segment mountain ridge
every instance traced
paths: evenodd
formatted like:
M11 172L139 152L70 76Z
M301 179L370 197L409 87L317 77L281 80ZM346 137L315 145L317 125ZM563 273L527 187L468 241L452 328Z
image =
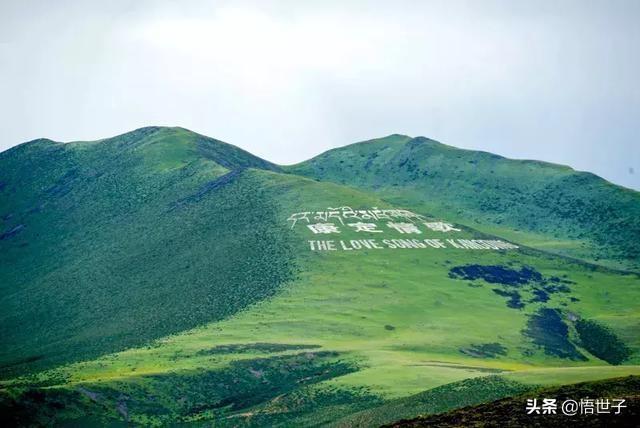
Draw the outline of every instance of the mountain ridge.
M179 127L148 126L102 140L60 143L47 139L36 139L0 153L0 158L10 157L13 152L43 145L85 147L89 145L113 145L122 150L148 151L157 162L167 157L174 168L181 164L177 157L190 158L196 154L228 170L253 168L290 173L376 192L394 204L416 204L435 216L446 216L491 234L497 226L509 230L509 239L537 248L617 269L640 272L640 245L628 231L640 231L640 192L617 185L589 172L577 171L568 166L537 160L507 158L488 152L457 148L426 137L395 134L331 149L302 162L291 165L277 165L238 147ZM546 241L559 238L564 244L550 248Z
M530 158L516 158L505 156L484 150L476 149L463 148L441 142L432 138L421 135L413 137L405 134L394 133L386 136L374 138L346 144L342 146L332 148L313 156L310 158L302 161L289 164L278 164L286 168L292 167L309 162L326 154L355 146L390 140L406 140L405 142L413 140L424 143L428 143L451 149L472 153L478 153L492 156L497 158L525 163L533 163L551 167L561 170L568 170L577 173L582 173L592 175L613 185L621 188L637 192L637 190L612 182L590 171L576 169L570 165Z
M181 130L216 143L231 147L271 165L282 168L291 168L311 161L326 154L362 144L364 145L391 139L397 139L416 140L420 142L434 143L442 147L472 153L478 153L488 155L502 159L525 163L534 163L556 168L562 170L568 170L577 173L590 175L602 180L614 186L634 192L638 191L610 181L603 177L589 171L576 169L569 165L543 160L528 158L512 158L484 150L461 148L421 135L413 137L405 134L393 133L386 136L359 141L326 150L305 160L299 162L278 164L252 154L239 146L216 139L180 126L149 125L142 127L110 137L94 140L81 140L61 141L53 140L47 137L41 137L26 141L5 149L0 153L4 153L25 145L44 143L63 144L83 144L97 143L137 134L141 132L175 130Z
M457 147L423 135L413 137L405 134L393 133L388 135L346 144L345 145L328 149L309 158L298 162L290 163L274 163L264 158L252 155L272 164L282 167L291 167L308 162L327 153L362 144L367 144L384 140L394 139L419 140L422 142L434 143L441 146L462 151L486 154L513 161L538 163L562 169L568 169L575 172L591 174L616 186L634 191L636 190L624 186L610 181L596 174L589 171L579 170L574 168L569 165L529 158L514 158L508 157L484 150L463 148ZM47 137L40 137L17 144L4 150L0 153L3 153L24 145L43 143L68 144L98 143L144 132L170 130L180 130L226 145L231 146L245 153L251 154L250 152L234 144L213 138L181 126L148 125L110 137L93 140L80 140L60 141L51 139Z
M548 239L566 240L566 248L545 248L572 257L588 259L593 262L635 271L639 270L640 247L634 238L634 231L640 231L640 193L609 182L592 173L576 171L569 167L540 161L510 159L487 152L459 149L423 137L411 138L390 136L328 151L304 162L285 168L289 172L322 180L327 180L378 193L383 198L397 204L419 204L423 210L436 216L454 216L455 220L491 233L494 225L511 229L511 238L538 248L544 248L544 239L525 236L526 233L540 234Z

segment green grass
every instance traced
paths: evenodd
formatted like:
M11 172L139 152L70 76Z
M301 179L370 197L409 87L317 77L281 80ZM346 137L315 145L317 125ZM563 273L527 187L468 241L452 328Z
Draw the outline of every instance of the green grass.
M20 234L0 241L0 304L3 308L0 323L2 377L96 356L134 346L214 320L220 319L272 294L294 273L286 235L276 225L274 197L266 194L250 172L226 175L230 170L198 153L207 142L183 130L148 128L117 138L87 145L83 143L23 145L1 155L0 181L7 183L0 194L0 214L10 226L23 225ZM241 161L231 157L238 165L222 162L237 171L254 161L251 157Z
M639 271L640 247L633 231L640 231L640 193L614 185L590 173L577 172L568 167L543 162L508 159L489 153L458 149L423 137L413 138L394 135L332 150L286 169L293 173L343 184L374 192L389 202L414 208L438 216L445 216L452 220L538 248L599 263L608 266Z
M3 214L14 213L7 225L26 224L24 230L0 242L2 267L2 384L3 405L45 423L71 421L86 413L85 424L125 420L121 407L125 401L129 420L143 424L186 423L248 424L257 426L384 423L419 414L443 411L510 395L538 384L547 385L638 374L640 339L638 332L639 277L527 247L504 251L460 249L454 247L313 252L309 248L309 239L383 239L344 228L339 236L316 236L302 223L293 228L287 220L292 213L347 205L355 209L400 207L429 216L424 203L393 205L384 194L281 172L279 168L184 130L148 129L111 140L62 146L51 142L36 142L3 154ZM579 331L580 320L595 322L614 337L631 352L614 368L602 359L614 348L596 351ZM502 267L497 272L535 272L532 278L511 284L451 274L466 266ZM425 232L419 238L487 239L487 231L459 226L461 232ZM551 337L575 348L585 359L564 358L541 345ZM534 336L526 333L532 319L547 309L558 314L553 331L541 324ZM526 164L538 175L573 174L569 169ZM444 198L441 218L454 221L465 213L450 207ZM378 161L395 159L394 147L379 150ZM513 308L503 293L516 293L523 307ZM404 144L408 139L397 136L380 144ZM384 239L408 238L386 229ZM548 290L548 301L534 299L541 290ZM40 211L28 211L41 200L46 203ZM18 168L23 163L31 165L32 175ZM93 392L102 392L102 400L90 399ZM68 411L54 411L61 401ZM26 183L17 196L19 179ZM500 350L489 355L478 350Z
M364 427L379 426L390 423L403 418L411 418L421 414L433 414L442 413L456 408L474 405L517 394L535 389L535 387L510 380L497 376L488 376L480 378L467 379L437 387L417 394L389 401L381 405L358 412L333 422L334 427Z
M581 382L601 380L611 378L616 378L631 375L640 376L640 365L631 365L627 366L605 366L583 367L562 367L533 369L513 372L504 375L504 378L526 384L539 385L563 385Z

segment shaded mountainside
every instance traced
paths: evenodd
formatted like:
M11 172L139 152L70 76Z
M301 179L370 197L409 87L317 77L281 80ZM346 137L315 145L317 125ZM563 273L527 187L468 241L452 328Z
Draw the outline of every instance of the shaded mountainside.
M522 203L541 220L544 211L525 191L523 179L535 190L577 175L567 168L464 152L422 139L397 136L333 151L296 167L279 167L230 145L180 128L149 127L101 141L65 143L39 139L0 153L0 416L7 425L58 425L103 426L108 424L222 426L373 426L483 403L541 387L640 374L639 276L536 249L508 244L534 238L561 246L537 246L590 260L598 257L590 243L582 248L566 237L579 230L587 234L591 223L546 218L544 231L522 236L506 225L508 217L524 216ZM394 229L385 218L371 220L378 231L353 227L347 206L363 215L377 207L417 231ZM636 193L597 181L605 199L629 200L631 213L638 209ZM477 208L490 185L513 192L492 191L500 205ZM611 260L624 261L613 245L601 245ZM452 229L429 229L435 219L453 222ZM320 251L309 243L333 241L335 250ZM334 222L335 231L314 229L315 222ZM506 244L492 247L445 244L487 242ZM633 220L623 219L605 227L633 227ZM299 212L310 212L310 222L290 220ZM323 217L328 211L343 210L341 216Z
M232 146L181 129L145 128L121 136L96 142L60 144L43 139L0 153L0 216L4 232L0 238L0 365L3 377L23 371L26 365L40 368L112 352L228 316L252 303L273 294L279 286L293 275L286 236L272 228L276 221L273 199L248 167L278 169L273 165Z
M538 161L514 160L484 152L458 149L424 137L411 138L400 134L387 137L350 145L328 151L310 160L287 168L292 173L348 185L376 193L389 202L416 207L435 216L453 218L462 223L492 233L497 232L521 243L614 267L640 271L640 193L614 185L590 173L575 171L568 167Z

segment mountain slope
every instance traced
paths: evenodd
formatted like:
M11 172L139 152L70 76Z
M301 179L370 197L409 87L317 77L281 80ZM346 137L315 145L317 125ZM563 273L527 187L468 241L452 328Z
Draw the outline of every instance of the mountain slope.
M568 167L536 161L511 160L489 153L457 149L423 137L413 138L397 135L331 150L305 162L286 168L289 172L321 180L327 180L374 192L392 203L416 207L435 216L447 217L491 233L498 231L501 235L521 243L614 267L640 271L640 193L614 185L590 173L577 172Z
M0 239L0 339L2 343L0 361L4 375L22 371L24 367L44 367L116 351L227 316L275 292L279 284L291 277L286 235L272 233L273 201L250 175L242 171L247 167L278 169L273 165L227 144L180 129L145 128L103 141L62 144L44 140L28 143L0 154L0 215L3 232Z
M0 243L1 358L0 413L15 424L102 426L106 424L252 426L367 425L371 421L387 422L478 403L530 389L532 384L556 384L640 374L639 276L505 242L498 227L493 235L459 224L446 215L439 224L420 203L392 204L373 192L297 175L208 138L209 151L199 148L201 136L182 129L147 128L112 139L63 145L43 140L28 144L0 155L4 236Z

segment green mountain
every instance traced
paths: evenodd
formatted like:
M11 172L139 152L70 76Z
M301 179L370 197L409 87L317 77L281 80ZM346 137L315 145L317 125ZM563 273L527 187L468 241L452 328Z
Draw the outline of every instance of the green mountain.
M455 149L426 139L395 136L334 150L297 166L278 166L222 142L179 128L148 127L106 140L68 143L36 140L0 153L0 410L5 425L73 424L86 426L110 424L256 426L368 426L475 405L546 386L640 374L639 308L640 280L636 270L638 193L563 167Z
M389 202L418 208L435 216L446 216L474 228L514 239L526 245L622 269L640 271L640 193L610 183L594 174L576 171L568 167L537 161L512 160L490 153L458 149L424 137L412 138L400 135L393 135L384 138L368 141L332 150L287 169L293 173L352 186L373 192Z
M275 170L279 168L233 146L180 129L146 128L106 140L63 144L41 139L19 146L0 154L0 215L4 231L0 237L0 298L2 302L0 363L6 374L20 373L25 368L41 368L115 351L229 316L256 301L272 295L280 284L293 277L285 237L271 232L268 227L277 220L272 201L246 168ZM239 228L234 232L227 228L231 217ZM224 195L214 196L219 187L225 187ZM232 218L239 210L248 215Z

